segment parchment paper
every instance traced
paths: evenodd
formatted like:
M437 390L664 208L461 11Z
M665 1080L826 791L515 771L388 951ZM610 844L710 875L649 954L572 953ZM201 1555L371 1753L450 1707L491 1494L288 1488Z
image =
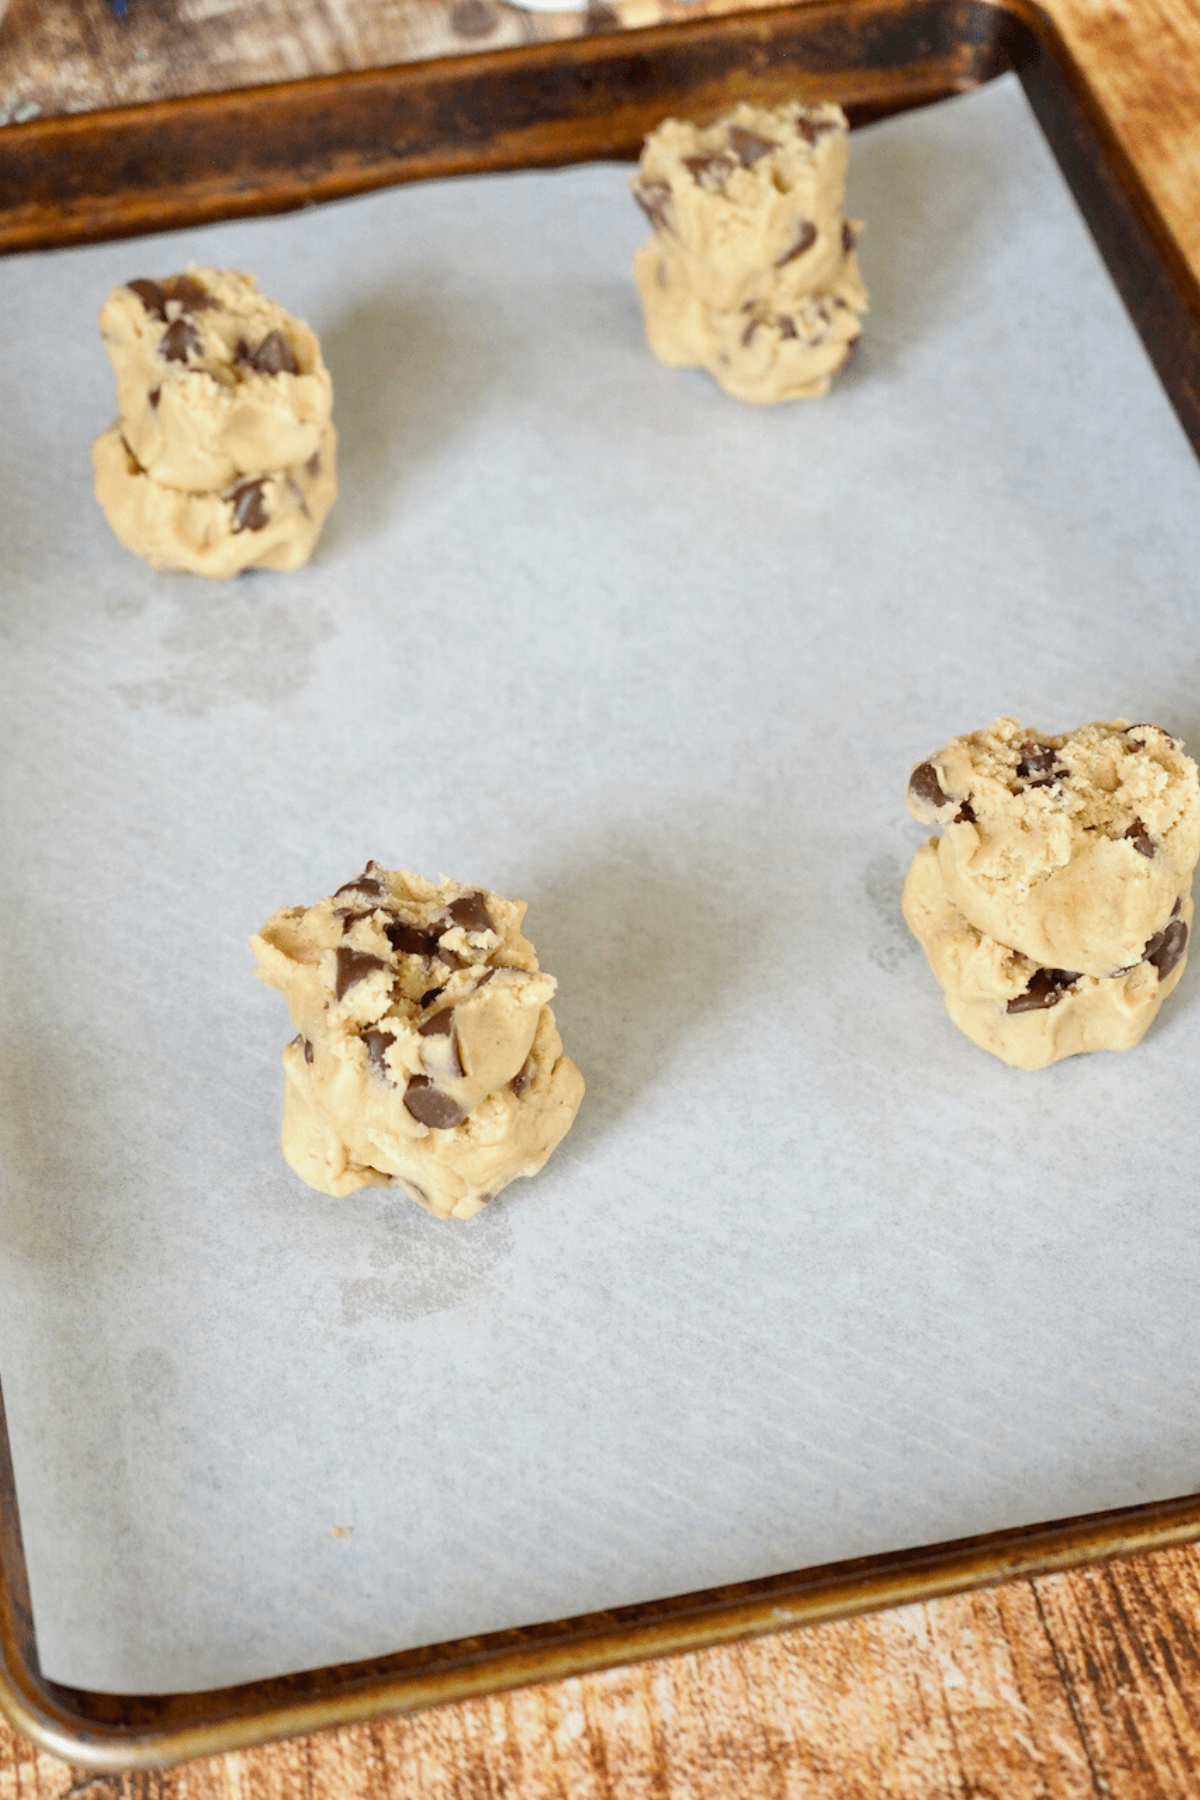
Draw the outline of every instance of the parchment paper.
M912 760L1004 711L1046 731L1117 713L1160 721L1198 748L1199 471L1018 91L1013 81L855 135L852 192L873 308L857 364L827 401L762 411L727 400L703 374L662 371L645 350L628 264L645 230L617 166L408 188L301 215L5 262L2 279L4 569L0 1352L43 1662L54 1680L101 1690L211 1686L865 1553L1184 1492L1200 1486L1198 983L1194 968L1137 1052L1077 1059L1035 1076L1007 1070L957 1034L897 910L903 868L922 835L902 805ZM371 858L528 897L530 935L561 984L558 1021L590 1084L577 1128L546 1170L470 1224L440 1223L387 1192L329 1201L293 1179L277 1149L284 1006L253 980L246 939L278 903L311 903ZM312 567L218 585L155 574L119 547L91 498L88 442L112 417L112 382L92 322L110 286L190 260L243 266L320 332L336 384L344 495Z

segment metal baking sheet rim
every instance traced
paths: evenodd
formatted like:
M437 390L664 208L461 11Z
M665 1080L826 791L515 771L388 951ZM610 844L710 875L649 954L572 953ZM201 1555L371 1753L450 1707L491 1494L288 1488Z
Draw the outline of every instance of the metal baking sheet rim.
M229 1688L163 1696L85 1693L50 1682L41 1674L2 1396L0 1392L0 1709L16 1729L52 1755L96 1773L159 1767L322 1729L355 1723L622 1664L935 1598L945 1594L1064 1571L1098 1560L1175 1547L1200 1538L1200 1494L844 1562L549 1623ZM1050 20L1029 5L947 0L944 11L965 23L990 13L1000 24L983 79L1014 67L1194 448L1200 453L1200 288ZM681 34L738 29L738 14L727 20L668 27L644 35L667 49ZM797 15L845 14L844 0L753 15L759 29ZM334 76L288 88L325 88L362 78ZM496 53L506 67L545 50ZM945 91L978 85L977 76L946 83Z

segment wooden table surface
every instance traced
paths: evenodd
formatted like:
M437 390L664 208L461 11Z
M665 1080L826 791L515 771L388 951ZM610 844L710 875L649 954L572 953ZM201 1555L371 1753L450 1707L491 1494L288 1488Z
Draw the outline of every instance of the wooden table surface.
M163 1773L90 1778L34 1750L0 1723L0 1800L133 1800L352 1800L766 1800L1143 1800L1200 1795L1200 1547L1177 1549L440 1709L430 1713L197 1762ZM736 8L736 0L593 0L587 14L524 13L500 0L134 0L121 23L102 0L12 0L0 28L0 126L32 117L613 28ZM1046 0L1193 268L1200 274L1200 0Z

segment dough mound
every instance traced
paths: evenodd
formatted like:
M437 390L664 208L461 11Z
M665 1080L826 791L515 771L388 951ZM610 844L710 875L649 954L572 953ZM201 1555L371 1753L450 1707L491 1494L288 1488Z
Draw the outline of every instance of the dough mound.
M635 258L634 271L652 351L667 366L703 366L735 397L763 404L824 394L856 344L867 299L854 248L860 225L844 216L844 192L849 140L845 114L835 105L760 107L743 102L709 128L669 119L647 138L633 192L656 232Z
M937 855L948 898L973 927L1040 964L1106 977L1140 962L1148 939L1165 927L1200 855L1200 783L1196 765L1173 737L1159 727L1120 720L1093 723L1058 737L1029 731L1013 719L1000 719L990 729L957 738L915 768L908 787L908 808L920 822L943 824Z
M249 567L295 568L308 559L336 495L332 386L314 333L260 293L252 275L192 266L186 272L160 280L136 279L112 292L100 313L100 331L117 379L119 420L94 446L97 496L121 542L157 567L226 577ZM244 499L229 525L229 497L246 493L256 484L261 500Z
M583 1095L583 1077L563 1049L548 1002L557 987L520 931L525 904L443 879L437 883L371 862L362 874L310 908L280 908L251 942L263 981L283 992L299 1036L285 1049L284 1156L302 1180L323 1192L342 1197L365 1185L397 1185L437 1217L471 1218L515 1177L536 1174L570 1127Z
M298 468L240 479L224 492L186 492L154 482L130 450L118 424L98 437L93 447L96 494L119 541L157 568L225 578L253 567L292 570L308 561L337 495L335 428L328 423L313 457Z
M917 853L906 880L902 903L905 919L922 946L955 1024L976 1044L1013 1066L1035 1071L1074 1054L1106 1049L1129 1049L1138 1043L1183 975L1193 914L1190 892L1178 901L1168 925L1145 944L1143 958L1132 968L1103 978L1038 965L972 926L948 898L941 874L936 840L929 840Z

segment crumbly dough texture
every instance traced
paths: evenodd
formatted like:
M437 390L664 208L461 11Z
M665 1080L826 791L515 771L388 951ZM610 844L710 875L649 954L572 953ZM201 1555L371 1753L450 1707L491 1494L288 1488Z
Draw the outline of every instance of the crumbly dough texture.
M1012 1066L1030 1070L1041 1069L1065 1057L1103 1049L1129 1049L1138 1043L1183 975L1193 914L1190 888L1179 900L1165 927L1146 942L1142 958L1131 968L1102 978L1039 965L975 928L949 899L942 876L936 839L931 839L916 853L902 894L904 916L923 949L942 992L952 1021L975 1043Z
M920 821L944 826L936 851L947 898L975 930L1041 965L1107 978L1141 962L1147 942L1165 928L1200 856L1200 782L1196 765L1173 737L1159 727L1118 720L1093 723L1064 735L1041 734L1003 717L987 730L959 737L915 768L908 787L908 808Z
M654 226L654 237L636 254L634 270L651 350L667 366L703 366L735 397L763 404L824 394L856 344L868 303L854 248L861 224L847 219L843 208L849 137L844 113L835 105L763 107L742 103L706 129L671 118L647 138L632 192Z
M263 981L283 992L299 1035L285 1050L283 1149L290 1166L312 1187L339 1197L366 1185L397 1185L437 1217L470 1218L516 1176L536 1174L570 1127L583 1095L583 1077L564 1052L548 1002L557 986L520 930L525 904L443 879L439 884L371 862L362 874L313 907L279 909L251 941Z
M302 465L319 449L332 412L332 385L314 332L261 293L252 274L192 266L182 275L159 281L141 279L114 290L100 311L100 331L116 376L119 411L128 448L154 482L189 492L223 492L244 476L255 476Z
M296 569L309 559L337 495L335 427L328 423L310 460L298 467L240 479L223 492L186 492L154 482L133 455L117 423L99 437L93 447L95 492L119 541L155 567L224 579L250 568Z
M252 275L193 266L163 280L136 279L111 293L100 314L101 334L116 375L120 418L94 444L95 492L118 539L157 568L225 578L253 567L293 570L309 559L336 496L336 436L331 422L332 386L313 331L260 293Z

